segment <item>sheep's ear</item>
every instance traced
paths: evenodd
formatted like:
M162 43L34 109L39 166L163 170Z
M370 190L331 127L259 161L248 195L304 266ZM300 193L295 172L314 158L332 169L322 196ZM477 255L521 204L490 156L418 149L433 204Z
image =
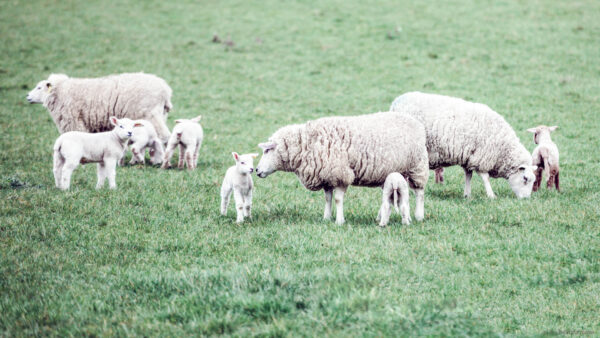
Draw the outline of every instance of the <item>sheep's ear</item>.
M238 161L239 159L239 154L236 152L232 152L232 154L235 160Z
M183 122L183 120L181 119L177 119L176 121L175 119L175 124L177 124Z
M536 133L537 129L538 128L530 128L528 129L527 130L527 131L532 133Z
M117 126L118 122L118 120L115 116L111 116L109 119L110 121L113 126Z
M552 126L548 127L549 131L552 132L558 128L558 126Z
M138 122L137 121L134 125L134 127L143 127L143 124Z
M257 158L258 157L258 153L253 153L249 154L252 158Z
M276 148L276 143L272 142L264 142L266 143L262 143L258 144L258 148L259 146L264 151L274 149Z
M192 122L198 122L200 121L202 116L200 115L190 120L194 121Z

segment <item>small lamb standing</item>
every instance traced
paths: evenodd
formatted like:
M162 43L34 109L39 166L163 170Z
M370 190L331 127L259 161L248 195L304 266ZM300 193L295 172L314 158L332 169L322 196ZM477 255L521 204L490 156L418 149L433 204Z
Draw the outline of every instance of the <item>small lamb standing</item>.
M192 170L196 168L198 155L203 139L203 130L199 122L202 116L198 116L192 119L179 119L175 121L176 124L170 137L166 148L162 166L161 167L162 169L166 169L170 167L170 160L173 154L175 147L179 146L179 154L178 169L184 169L184 159L187 166L188 170Z
M227 169L222 185L220 194L221 196L221 215L226 216L227 209L231 193L233 192L236 206L237 216L236 222L239 223L243 221L245 217L251 217L253 181L251 175L253 171L253 159L259 155L255 153L240 155L234 151L232 154L237 164Z
M133 129L133 134L128 143L133 156L128 164L145 163L145 151L147 147L150 155L150 162L153 164L158 164L162 163L164 152L163 144L157 135L155 128L149 121L143 120L135 120L134 122L141 125ZM119 164L123 165L124 156Z
M47 108L58 129L61 134L70 131L77 131L94 133L108 131L113 129L108 117L113 116L119 118L142 119L149 120L154 126L162 142L167 143L170 133L166 125L167 114L172 108L171 98L172 90L163 79L152 74L138 73L124 73L97 78L71 78L63 74L51 74L47 80L40 81L33 90L28 93L27 100L31 103L40 103Z
M382 203L377 219L381 227L385 227L388 223L391 213L390 205L393 205L397 212L400 212L402 217L402 224L409 225L411 220L410 213L409 198L408 185L405 179L400 173L395 172L388 175L383 186ZM400 204L398 200L398 195L400 195Z
M537 165L536 176L536 180L533 187L534 192L538 190L541 184L542 178L542 173L545 171L548 177L547 184L547 188L550 189L554 186L558 192L560 191L559 182L559 152L557 146L551 139L550 133L557 129L557 126L549 126L541 125L537 127L528 129L526 130L534 134L534 142L538 145L534 150L532 154L533 160L533 164Z
M133 132L134 127L139 124L127 118L121 119L111 116L110 121L114 128L112 131L99 133L89 133L73 131L62 134L56 141L54 145L54 165L53 169L56 185L60 190L65 190L69 189L72 172L76 169L79 164L93 163L97 163L97 182L96 189L100 189L104 184L106 178L108 178L110 189L116 188L115 180L117 163L121 158L127 146L127 143Z

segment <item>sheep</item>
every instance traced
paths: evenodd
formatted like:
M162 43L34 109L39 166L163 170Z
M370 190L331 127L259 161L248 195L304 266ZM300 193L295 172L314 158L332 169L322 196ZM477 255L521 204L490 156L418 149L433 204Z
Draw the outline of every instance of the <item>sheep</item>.
M381 227L385 227L387 225L391 213L390 204L393 205L397 212L400 212L402 217L402 224L408 225L411 222L408 189L408 185L405 179L400 173L395 172L388 175L382 188L382 202L377 219ZM398 195L400 195L400 204L398 200Z
M140 124L126 118L118 119L112 115L109 119L114 128L111 132L91 133L73 131L67 132L58 137L53 147L54 155L54 161L53 170L56 187L62 190L68 190L70 186L70 180L72 173L79 164L93 163L97 163L97 182L96 189L100 189L104 184L106 178L108 177L109 185L110 189L116 189L115 177L116 173L115 171L116 165L122 156L124 151L127 147L127 143L133 132L134 127Z
M112 114L118 118L143 119L149 120L154 126L162 142L166 143L170 134L166 124L167 113L173 108L171 101L172 90L164 80L152 74L138 73L125 73L97 78L71 78L63 74L51 74L47 80L40 81L36 86L27 96L27 100L31 103L40 103L47 108L57 127L60 134L70 131L92 132L102 132L111 130L112 126L108 119Z
M550 189L554 186L558 192L560 191L559 182L559 152L557 146L551 139L550 133L557 129L557 126L552 126L548 127L543 125L537 127L528 129L526 130L534 134L534 143L538 145L534 150L532 154L533 160L533 164L537 165L536 176L536 180L533 186L533 191L535 192L539 189L542 179L542 172L545 171L548 177L547 184L547 188Z
M349 117L327 117L300 124L289 125L281 128L270 137L268 142L258 144L263 150L263 155L256 168L257 176L263 178L278 170L295 173L303 185L308 189L315 191L323 189L325 193L325 203L324 219L331 219L331 194L335 195L337 224L344 224L343 205L343 197L348 186L381 187L390 173L399 172L407 177L410 187L415 191L416 197L415 218L420 221L424 219L424 189L428 179L428 170L427 151L425 145L425 132L423 126L410 116L385 112Z
M162 163L164 153L164 149L161 141L158 139L156 131L154 127L149 121L143 120L135 120L134 122L139 124L142 126L134 128L133 133L128 143L132 153L132 158L128 164L145 163L145 149L148 148L150 156L150 162L153 164L158 164ZM124 156L123 156L120 164L123 165Z
M251 217L253 181L251 175L253 171L253 159L259 155L255 153L240 155L235 152L231 152L237 164L230 167L226 172L222 185L220 194L221 198L221 215L225 216L227 212L227 208L231 194L233 191L236 207L237 217L235 222L239 223L243 222L244 217Z
M434 94L410 92L397 97L392 103L390 111L403 113L417 119L424 125L427 135L427 146L429 157L429 169L436 169L456 165L463 167L465 175L464 197L470 197L471 191L470 183L473 171L476 171L483 180L487 196L491 198L496 198L489 181L489 177L507 179L513 191L518 198L529 198L535 178L533 171L537 168L531 164L533 159L504 118L484 104L470 102L457 98ZM435 174L443 180L443 173L439 171Z
M198 116L192 119L179 119L175 121L176 124L170 137L165 152L163 162L161 168L166 169L170 167L170 160L173 154L175 147L179 145L179 155L178 168L183 170L184 164L184 159L187 166L188 170L192 170L196 168L197 162L197 156L203 140L203 130L199 122L202 116Z

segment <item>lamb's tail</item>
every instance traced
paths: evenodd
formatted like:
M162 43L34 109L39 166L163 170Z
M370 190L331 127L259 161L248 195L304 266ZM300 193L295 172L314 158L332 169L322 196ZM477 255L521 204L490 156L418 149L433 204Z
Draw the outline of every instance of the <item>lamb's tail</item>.
M550 169L551 163L549 152L545 147L540 147L539 154L543 163L544 167L544 172L546 176L547 177L548 177L550 173Z
M398 192L399 188L394 188L393 191L393 204L396 211L396 212L400 212L399 211Z

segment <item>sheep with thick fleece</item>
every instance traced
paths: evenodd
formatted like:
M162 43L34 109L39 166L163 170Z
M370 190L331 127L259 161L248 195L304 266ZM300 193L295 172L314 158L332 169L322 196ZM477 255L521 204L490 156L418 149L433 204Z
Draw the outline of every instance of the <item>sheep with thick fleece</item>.
M533 160L533 164L537 165L536 176L536 180L533 187L533 191L537 191L541 185L542 177L542 172L545 171L548 178L547 183L547 188L550 189L554 186L558 192L560 191L559 182L559 152L556 145L551 138L550 133L557 129L557 126L546 127L544 124L537 127L528 129L526 130L534 134L534 143L538 145L534 150L532 154Z
M237 164L227 169L222 185L220 194L221 198L221 215L226 215L231 193L233 192L236 208L237 215L236 222L239 223L243 221L245 217L251 217L253 181L251 175L254 169L253 164L253 159L259 155L255 153L240 155L234 151L232 154Z
M108 132L94 133L79 132L77 131L67 132L58 137L53 147L54 153L54 164L53 169L56 186L60 189L65 190L69 189L72 172L76 169L79 164L93 163L97 163L97 182L96 189L100 189L104 184L106 178L108 178L110 189L116 188L115 180L117 163L121 158L127 146L128 141L132 134L135 126L140 124L127 118L119 119L113 116L108 119L114 126L113 130Z
M58 129L61 134L69 131L100 132L111 130L112 126L109 120L110 115L118 118L143 119L151 121L163 143L167 141L170 134L166 124L167 113L172 109L171 96L173 91L164 80L152 74L138 73L125 73L97 78L71 78L63 74L51 74L47 80L40 81L36 86L27 96L27 100L31 103L41 103L48 109Z
M343 197L348 186L381 187L390 173L395 172L403 173L416 195L415 219L422 220L424 216L424 189L428 179L427 150L425 146L425 132L423 126L413 118L404 114L391 113L387 112L356 116L322 118L305 123L286 126L275 132L267 142L259 144L263 151L263 155L256 169L257 175L263 179L277 170L295 173L303 185L310 190L324 190L326 200L324 218L328 220L331 216L331 199L334 192L336 205L336 223L340 224L344 223L343 206Z
M388 175L382 188L382 204L380 208L377 220L380 221L379 225L384 227L388 224L391 212L390 206L393 205L397 212L400 212L402 217L402 224L409 225L411 220L410 213L409 198L408 185L403 176L399 173L395 172ZM398 199L398 194L400 197L400 202Z
M132 135L128 143L133 156L128 164L145 163L145 153L146 147L149 151L150 157L150 162L153 164L159 164L163 162L164 150L162 143L158 137L155 128L149 121L143 120L134 120L135 123L139 124L139 126L135 127ZM119 164L123 165L124 156Z
M189 171L196 168L197 162L197 156L203 140L203 130L199 122L202 116L198 116L192 119L179 119L175 121L176 124L170 137L166 148L162 166L161 168L166 169L170 167L170 160L173 154L175 147L179 146L179 154L178 169L184 169L184 159Z
M526 198L530 196L535 178L531 155L521 143L514 131L504 118L484 104L470 102L457 98L440 95L415 92L410 92L397 97L392 103L390 111L403 113L415 118L425 126L427 137L427 148L429 156L429 169L435 169L456 165L463 167L466 176L464 192L465 197L469 197L471 192L470 183L473 171L477 172L483 180L487 195L490 199L495 197L489 181L489 177L507 179L513 191L518 198Z

